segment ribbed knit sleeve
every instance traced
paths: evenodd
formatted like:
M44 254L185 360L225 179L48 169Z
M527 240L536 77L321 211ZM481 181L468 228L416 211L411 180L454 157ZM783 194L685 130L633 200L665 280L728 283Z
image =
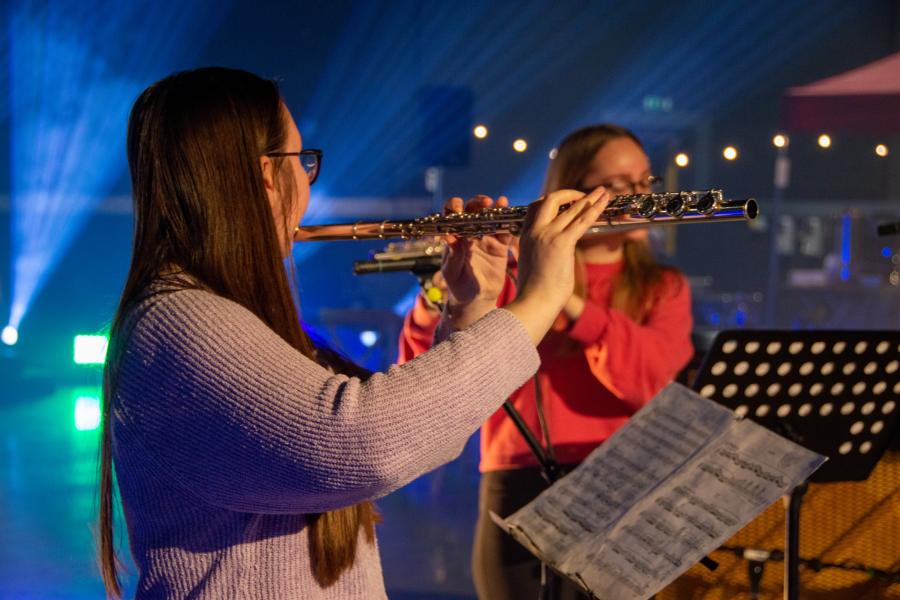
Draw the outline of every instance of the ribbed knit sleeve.
M187 290L157 296L151 304L139 308L119 366L114 428L124 427L156 466L184 489L214 506L249 512L272 513L321 512L382 496L457 456L470 434L536 371L540 360L525 329L513 314L500 308L412 361L361 380L331 373L295 350L246 308L205 291Z

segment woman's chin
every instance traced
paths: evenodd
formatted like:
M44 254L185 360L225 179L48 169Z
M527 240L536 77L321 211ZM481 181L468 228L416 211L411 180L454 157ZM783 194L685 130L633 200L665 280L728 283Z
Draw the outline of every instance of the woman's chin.
M622 244L627 238L628 232L616 232L614 233L596 233L583 236L579 241L579 246L583 248L598 246L616 246Z
M624 231L605 233L596 233L586 235L579 240L579 245L583 248L602 245L612 247L623 244L627 241L641 241L647 239L648 231L646 227Z

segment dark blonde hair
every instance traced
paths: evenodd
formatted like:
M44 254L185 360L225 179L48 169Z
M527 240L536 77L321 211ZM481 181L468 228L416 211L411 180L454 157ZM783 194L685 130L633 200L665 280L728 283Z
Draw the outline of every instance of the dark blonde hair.
M166 291L198 286L245 306L303 355L343 371L354 371L353 366L330 360L317 351L302 328L289 279L282 262L275 225L262 178L259 156L282 150L286 138L285 111L277 85L248 72L221 68L206 68L174 74L150 86L136 100L129 119L127 147L134 202L135 225L131 265L110 333L110 357L105 371L100 470L98 546L100 570L108 595L120 597L122 593L113 536L113 464L111 413L116 391L116 371L124 344L122 337L123 318L147 295L150 286L173 271L186 273L190 278L176 278L166 286ZM354 562L359 530L363 528L370 543L374 540L375 509L369 501L347 508L307 516L312 570L319 584L329 586ZM275 159L276 180L288 203L294 198L282 159Z
M623 138L630 139L643 151L643 146L635 134L626 128L610 124L601 124L581 128L568 135L559 146L556 157L550 164L543 189L544 194L561 189L581 189L596 154L610 141ZM663 279L664 273L673 269L658 264L653 257L647 242L629 239L623 245L623 267L613 285L612 306L623 311L638 322L643 320L654 300L654 295ZM583 298L586 294L584 276L580 267L576 272L576 292Z

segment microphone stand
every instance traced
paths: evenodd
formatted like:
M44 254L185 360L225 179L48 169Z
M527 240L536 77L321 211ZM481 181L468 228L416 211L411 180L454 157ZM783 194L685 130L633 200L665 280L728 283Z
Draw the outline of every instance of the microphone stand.
M508 400L504 402L503 407L523 437L538 462L541 476L550 487L565 474L560 466L556 461L541 445L514 405ZM541 561L541 573L538 600L552 600L558 596L557 578L551 571L545 562ZM550 447L550 442L548 438L548 447Z

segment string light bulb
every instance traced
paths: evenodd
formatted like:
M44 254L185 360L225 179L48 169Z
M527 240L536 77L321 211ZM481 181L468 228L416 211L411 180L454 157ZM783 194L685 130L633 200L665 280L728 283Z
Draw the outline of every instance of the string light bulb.
M832 143L832 139L831 139L830 135L822 133L818 138L818 145L822 148L826 149L831 147Z
M689 156L685 152L680 152L675 156L674 161L677 166L681 168L684 168L688 166L690 162Z
M774 136L772 140L773 145L778 148L786 148L789 144L789 139L786 135L778 133Z
M473 134L475 138L480 139L485 139L488 135L488 128L482 124L478 124L473 129Z
M723 149L723 157L729 161L733 161L737 159L738 153L737 149L733 146L728 146Z
M877 144L875 147L875 152L877 156L881 157L885 157L889 154L889 150L887 145L883 144Z
M520 138L513 141L513 148L516 152L521 153L526 152L528 145L525 139Z

